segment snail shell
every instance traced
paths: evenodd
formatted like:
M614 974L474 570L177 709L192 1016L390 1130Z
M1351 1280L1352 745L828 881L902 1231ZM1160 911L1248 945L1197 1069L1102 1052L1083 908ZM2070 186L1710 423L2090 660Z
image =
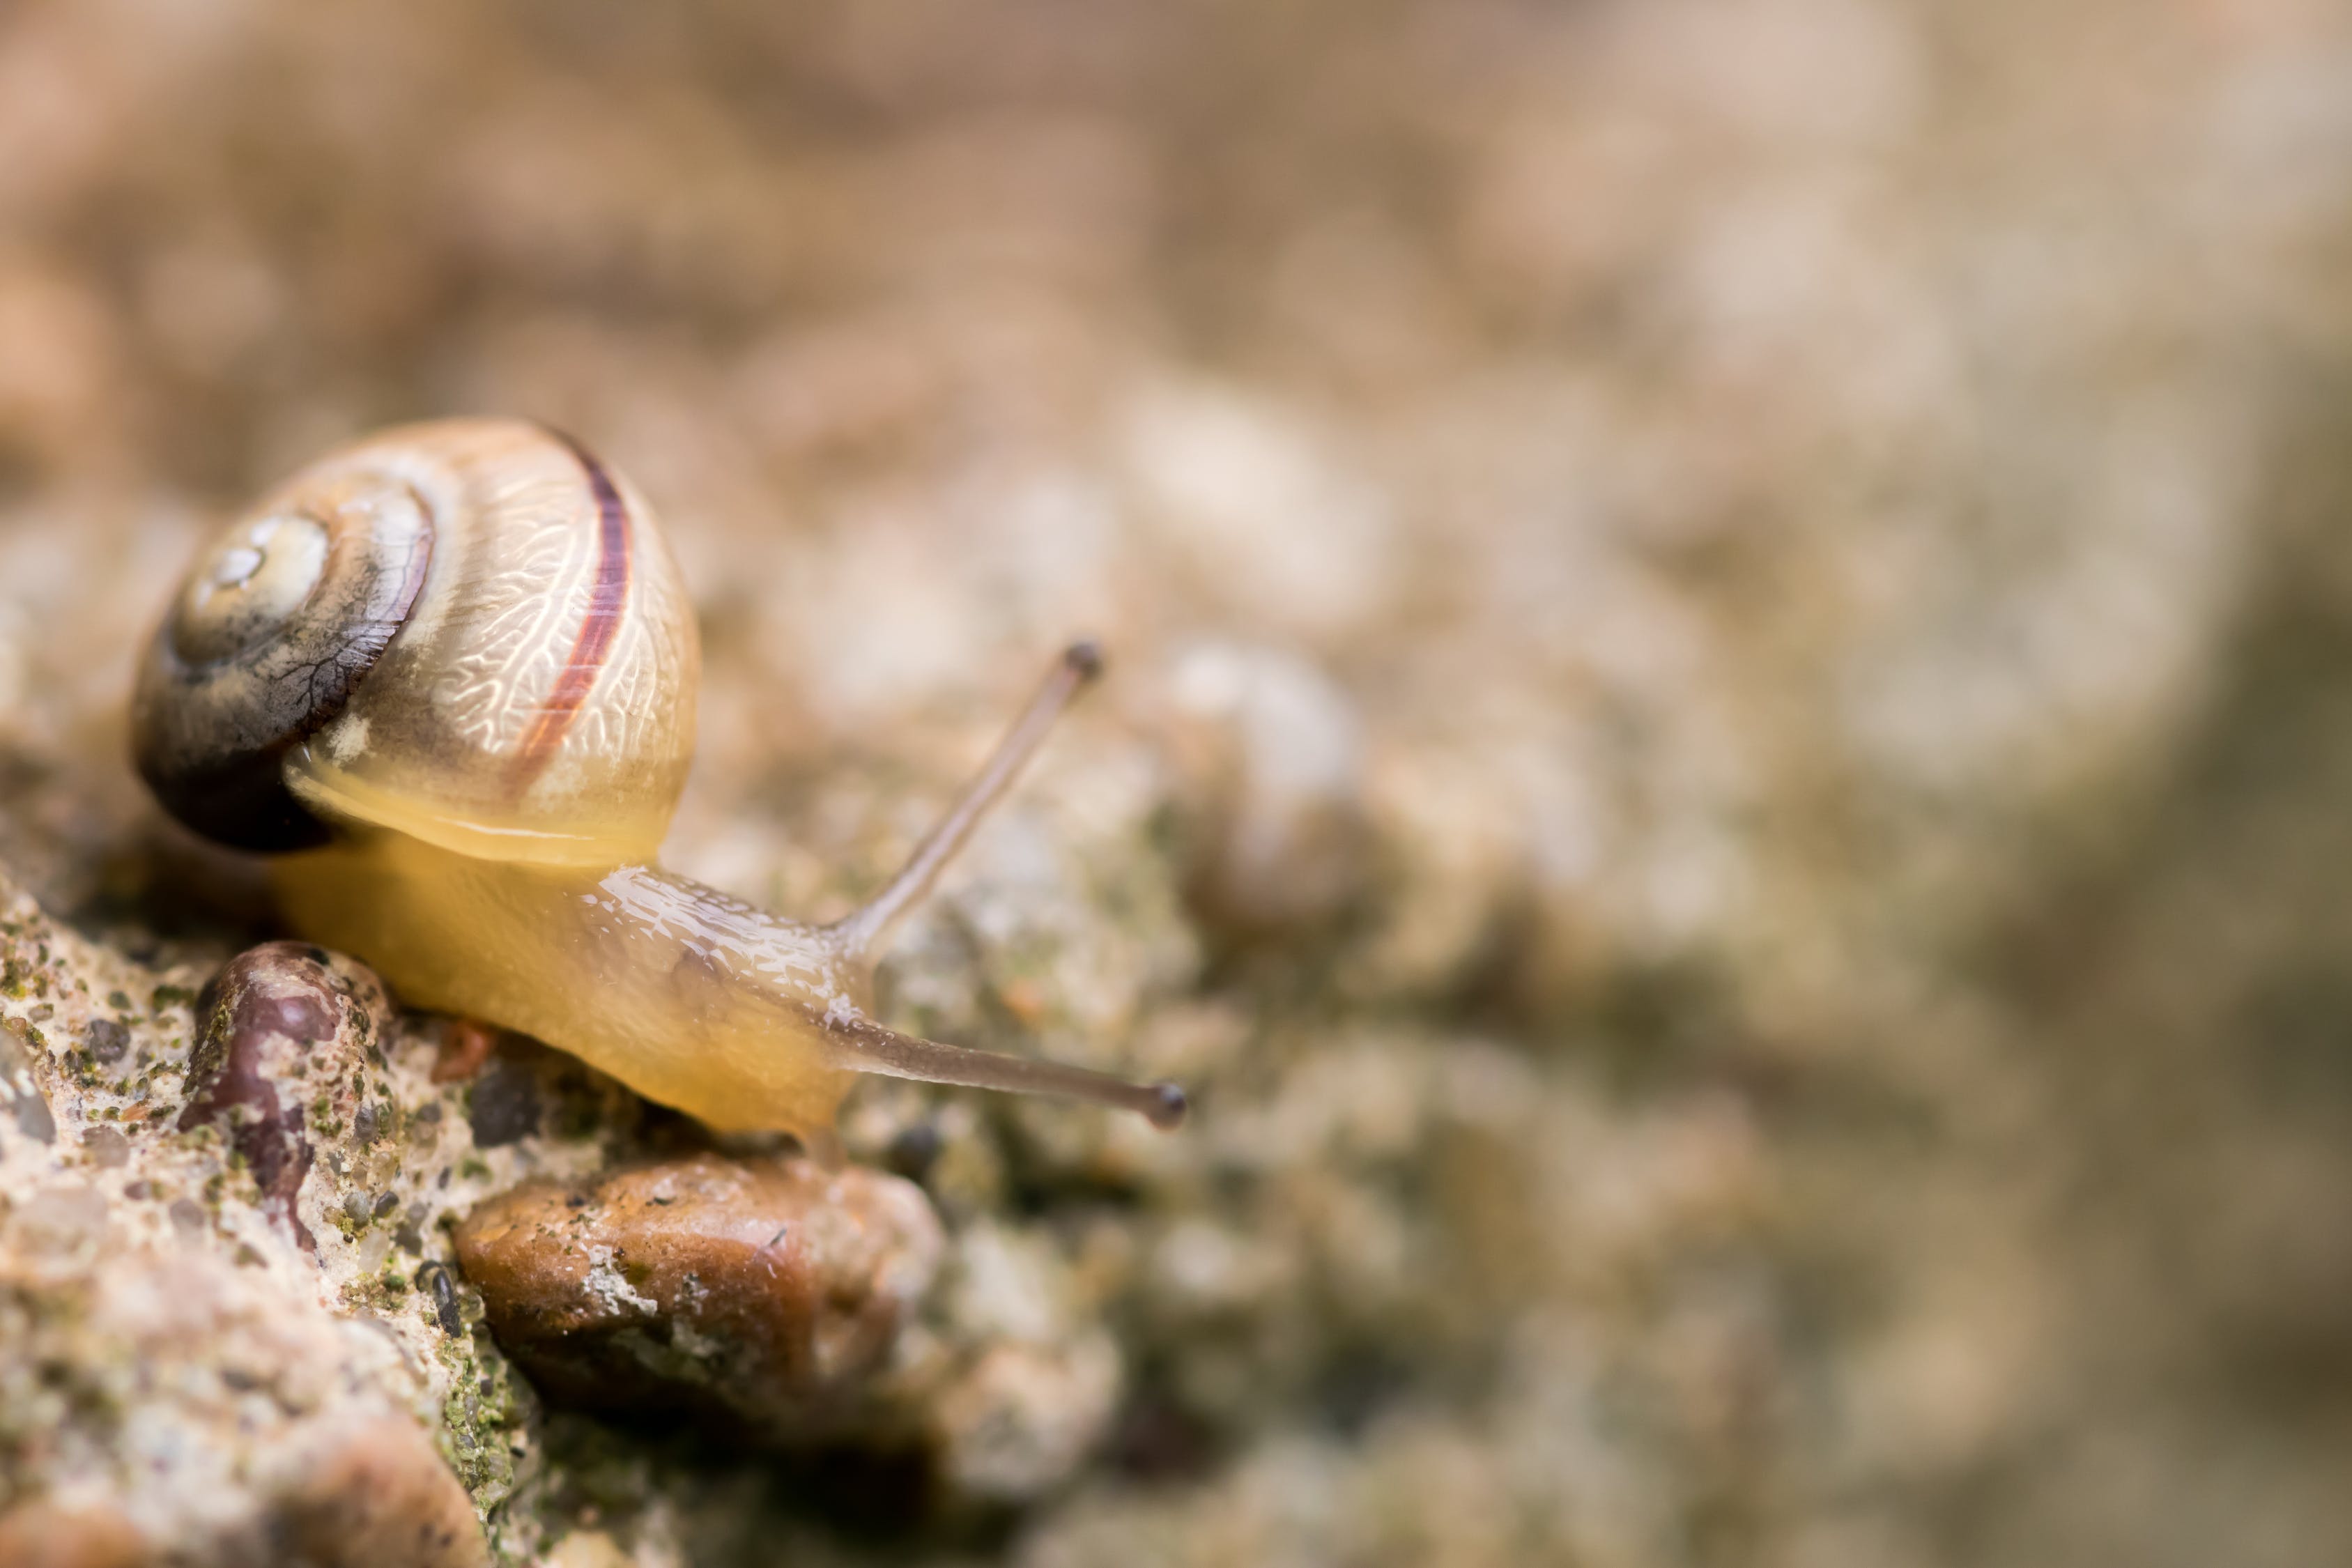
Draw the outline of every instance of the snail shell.
M571 865L649 857L662 837L691 759L698 643L681 579L650 508L621 479L568 440L525 422L476 420L408 426L345 447L301 471L227 527L199 561L146 654L132 702L135 762L160 800L189 826L236 847L279 851L323 843L332 823L384 826L463 852Z

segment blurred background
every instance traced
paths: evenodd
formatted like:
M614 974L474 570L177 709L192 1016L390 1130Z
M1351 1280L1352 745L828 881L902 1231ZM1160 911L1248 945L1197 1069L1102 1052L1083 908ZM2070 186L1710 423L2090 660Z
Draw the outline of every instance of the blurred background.
M708 657L698 770L668 852L675 867L793 912L835 913L894 856L1069 633L1101 632L1114 669L887 976L898 1015L964 1037L1185 1079L1200 1114L1166 1141L1067 1113L949 1100L935 1200L961 1248L951 1285L1059 1354L1014 1442L951 1447L919 1513L865 1519L761 1457L679 1456L609 1424L593 1510L637 1562L1097 1564L2316 1564L2352 1555L2352 20L2323 0L878 0L677 4L16 3L0 20L0 862L55 911L111 942L236 942L236 919L173 891L173 844L121 760L132 657L202 531L324 447L388 422L476 411L553 421L628 473L662 510L700 610ZM915 1102L861 1092L845 1131L871 1157Z

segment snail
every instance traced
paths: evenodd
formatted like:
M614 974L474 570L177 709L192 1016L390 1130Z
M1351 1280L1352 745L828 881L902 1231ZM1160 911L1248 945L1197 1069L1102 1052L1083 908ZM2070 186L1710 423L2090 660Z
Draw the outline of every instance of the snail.
M161 804L184 826L225 846L267 854L280 910L304 939L360 956L413 1005L537 1037L721 1131L783 1131L828 1152L838 1106L859 1073L1087 1099L1173 1127L1186 1110L1180 1089L918 1038L886 1028L871 1016L873 964L898 922L919 903L1100 664L1094 644L1075 643L936 827L874 899L838 922L803 925L659 868L656 857L689 765L700 649L683 582L653 511L629 482L566 437L530 423L467 419L398 427L335 451L296 475L225 530L194 566L143 658L131 704L133 761Z

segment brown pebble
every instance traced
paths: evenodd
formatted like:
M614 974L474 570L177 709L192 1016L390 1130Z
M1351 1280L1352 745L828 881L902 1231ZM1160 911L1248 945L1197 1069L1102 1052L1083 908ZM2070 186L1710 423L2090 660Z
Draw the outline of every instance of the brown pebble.
M142 1536L121 1515L105 1507L67 1508L43 1500L19 1505L0 1515L0 1563L11 1568L142 1568L156 1560Z
M832 1173L803 1157L733 1160L708 1152L622 1171L588 1188L540 1181L480 1205L456 1231L459 1263L484 1300L490 1329L554 1399L601 1405L716 1405L793 1436L822 1431L853 1418L867 1378L887 1353L901 1321L935 1274L943 1244L936 1217L919 1190L894 1176L856 1167Z
M129 1041L129 1031L118 1021L103 1018L91 1020L87 1028L87 1046L92 1058L100 1063L111 1064L120 1060L125 1053Z
M292 1559L327 1568L477 1568L491 1561L468 1495L420 1427L406 1419L387 1416L360 1426L326 1444L315 1459L280 1493L277 1503L278 1534Z
M471 1019L450 1019L444 1029L430 1077L434 1083L457 1082L473 1077L487 1064L498 1040L495 1030Z
M120 1130L112 1126L100 1125L86 1129L80 1139L81 1146L96 1165L101 1168L118 1168L127 1163L130 1152L129 1138Z

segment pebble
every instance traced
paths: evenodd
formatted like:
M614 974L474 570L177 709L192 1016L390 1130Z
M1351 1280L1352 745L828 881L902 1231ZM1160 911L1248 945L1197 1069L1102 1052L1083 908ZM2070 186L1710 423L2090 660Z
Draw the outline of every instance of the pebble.
M386 1415L325 1440L315 1461L300 1472L278 1500L275 1536L289 1551L288 1559L330 1568L486 1568L491 1560L469 1498L421 1428L410 1420Z
M119 1061L124 1054L129 1041L129 1031L118 1021L101 1018L92 1020L88 1026L87 1035L88 1048L92 1058L100 1063L112 1064Z
M6 1028L0 1028L0 1112L8 1116L17 1132L45 1144L55 1142L55 1123L47 1103L32 1075L27 1053L18 1033L21 1026L11 1021Z
M460 1303L448 1269L439 1262L427 1262L417 1270L416 1283L431 1304L436 1322L444 1334L454 1338L463 1331L463 1322Z
M310 1251L317 1245L296 1211L296 1199L313 1163L313 1144L305 1125L304 1093L295 1080L314 1076L320 1081L355 1083L359 1060L389 1020L389 1002L379 980L355 963L305 944L280 941L257 946L233 959L209 988L201 1009L204 1023L187 1075L194 1093L177 1124L183 1131L208 1124L223 1125L254 1177L265 1212Z
M481 1073L474 1084L468 1121L476 1147L485 1149L513 1144L539 1131L541 1116L541 1100L537 1078L525 1064L501 1059Z
M717 1405L793 1436L826 1430L854 1413L866 1383L888 1354L900 1325L935 1275L944 1245L938 1222L920 1190L897 1177L856 1167L832 1173L802 1157L731 1158L703 1152L625 1170L585 1186L538 1181L479 1205L457 1229L457 1251L467 1280L481 1292L490 1330L552 1399L606 1407L653 1405Z
M0 1562L11 1568L142 1568L157 1560L142 1536L118 1513L103 1507L70 1508L44 1500L23 1503L0 1515Z

